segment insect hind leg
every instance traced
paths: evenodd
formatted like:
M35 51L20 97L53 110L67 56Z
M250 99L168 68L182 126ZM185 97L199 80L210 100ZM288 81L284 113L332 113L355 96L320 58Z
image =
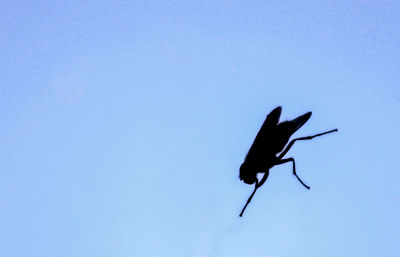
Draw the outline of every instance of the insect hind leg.
M278 164L283 164L288 162L292 162L293 166L293 175L295 175L299 182L305 187L309 190L311 188L303 182L299 177L296 172L295 162L294 158L286 158L288 159L284 159L280 160Z
M296 141L301 140L310 140L316 137L324 135L330 133L339 131L337 130L339 129L335 129L325 132L310 136L304 137L296 138L290 141L290 142L286 148L278 157L278 159L280 159L284 157L285 155L290 149L294 144Z

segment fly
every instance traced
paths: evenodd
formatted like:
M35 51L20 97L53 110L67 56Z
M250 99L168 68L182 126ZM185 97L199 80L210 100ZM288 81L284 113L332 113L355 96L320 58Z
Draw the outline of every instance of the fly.
M288 145L287 144L292 134L293 134L308 121L312 114L312 112L308 112L290 121L284 121L279 123L279 119L283 108L279 106L268 114L251 147L243 163L240 168L240 173L239 178L246 184L256 184L253 192L247 201L239 216L242 216L248 204L249 204L257 189L263 185L269 176L269 171L273 166L283 164L288 162L292 162L293 168L293 173L301 184L308 189L311 189L299 177L296 172L295 162L294 158L284 158L284 157L296 141L303 140L310 140L319 136L338 131L338 129L334 129L329 131L310 136L292 139ZM258 182L257 173L264 173L262 179Z

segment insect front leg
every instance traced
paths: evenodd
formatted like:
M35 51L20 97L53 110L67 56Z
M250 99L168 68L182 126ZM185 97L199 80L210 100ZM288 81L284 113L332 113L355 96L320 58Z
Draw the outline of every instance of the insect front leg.
M292 162L293 166L293 173L302 185L308 189L309 191L310 187L303 182L298 176L296 172L295 162L294 158L288 158L286 159L282 159L276 164L283 164L288 162Z
M312 136L302 137L291 140L291 141L286 148L278 157L278 159L280 159L284 157L287 152L288 152L295 142L295 141L302 140L310 140L316 137L324 135L330 133L339 131L337 130L339 129L334 129L329 131L317 134Z
M269 175L269 170L267 170L264 174L264 176L263 177L257 185L257 187L261 187L265 182L267 179Z

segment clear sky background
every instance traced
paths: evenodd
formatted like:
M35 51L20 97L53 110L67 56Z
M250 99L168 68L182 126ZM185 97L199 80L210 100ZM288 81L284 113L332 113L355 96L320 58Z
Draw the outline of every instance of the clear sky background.
M0 256L9 257L210 256L342 256L399 256L400 232L400 138L400 1L219 1L1 1L0 9ZM306 136L338 127L339 132L305 142L297 142L288 155L295 157L299 176L312 187L309 192L293 177L290 163L274 167L267 182L257 193L242 218L237 217L253 188L239 181L238 169L266 115L279 104L283 107L282 119L291 119L311 110L314 115L294 136Z

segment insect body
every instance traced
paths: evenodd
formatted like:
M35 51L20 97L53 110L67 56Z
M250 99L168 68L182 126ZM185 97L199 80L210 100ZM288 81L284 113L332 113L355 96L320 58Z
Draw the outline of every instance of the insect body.
M263 185L267 179L269 174L269 169L276 165L292 162L293 168L293 173L302 185L308 189L311 189L297 176L294 158L283 158L297 140L309 140L316 137L333 132L338 131L337 129L332 130L311 136L298 138L294 139L287 145L292 134L293 134L302 126L306 123L311 116L311 112L306 113L290 121L286 121L279 123L279 119L281 114L282 108L279 106L268 114L249 151L243 163L240 168L240 172L239 179L248 184L255 184L255 188L252 194L249 198L240 215L241 216L254 195L257 189ZM264 175L262 179L259 182L257 178L257 173L263 173Z

